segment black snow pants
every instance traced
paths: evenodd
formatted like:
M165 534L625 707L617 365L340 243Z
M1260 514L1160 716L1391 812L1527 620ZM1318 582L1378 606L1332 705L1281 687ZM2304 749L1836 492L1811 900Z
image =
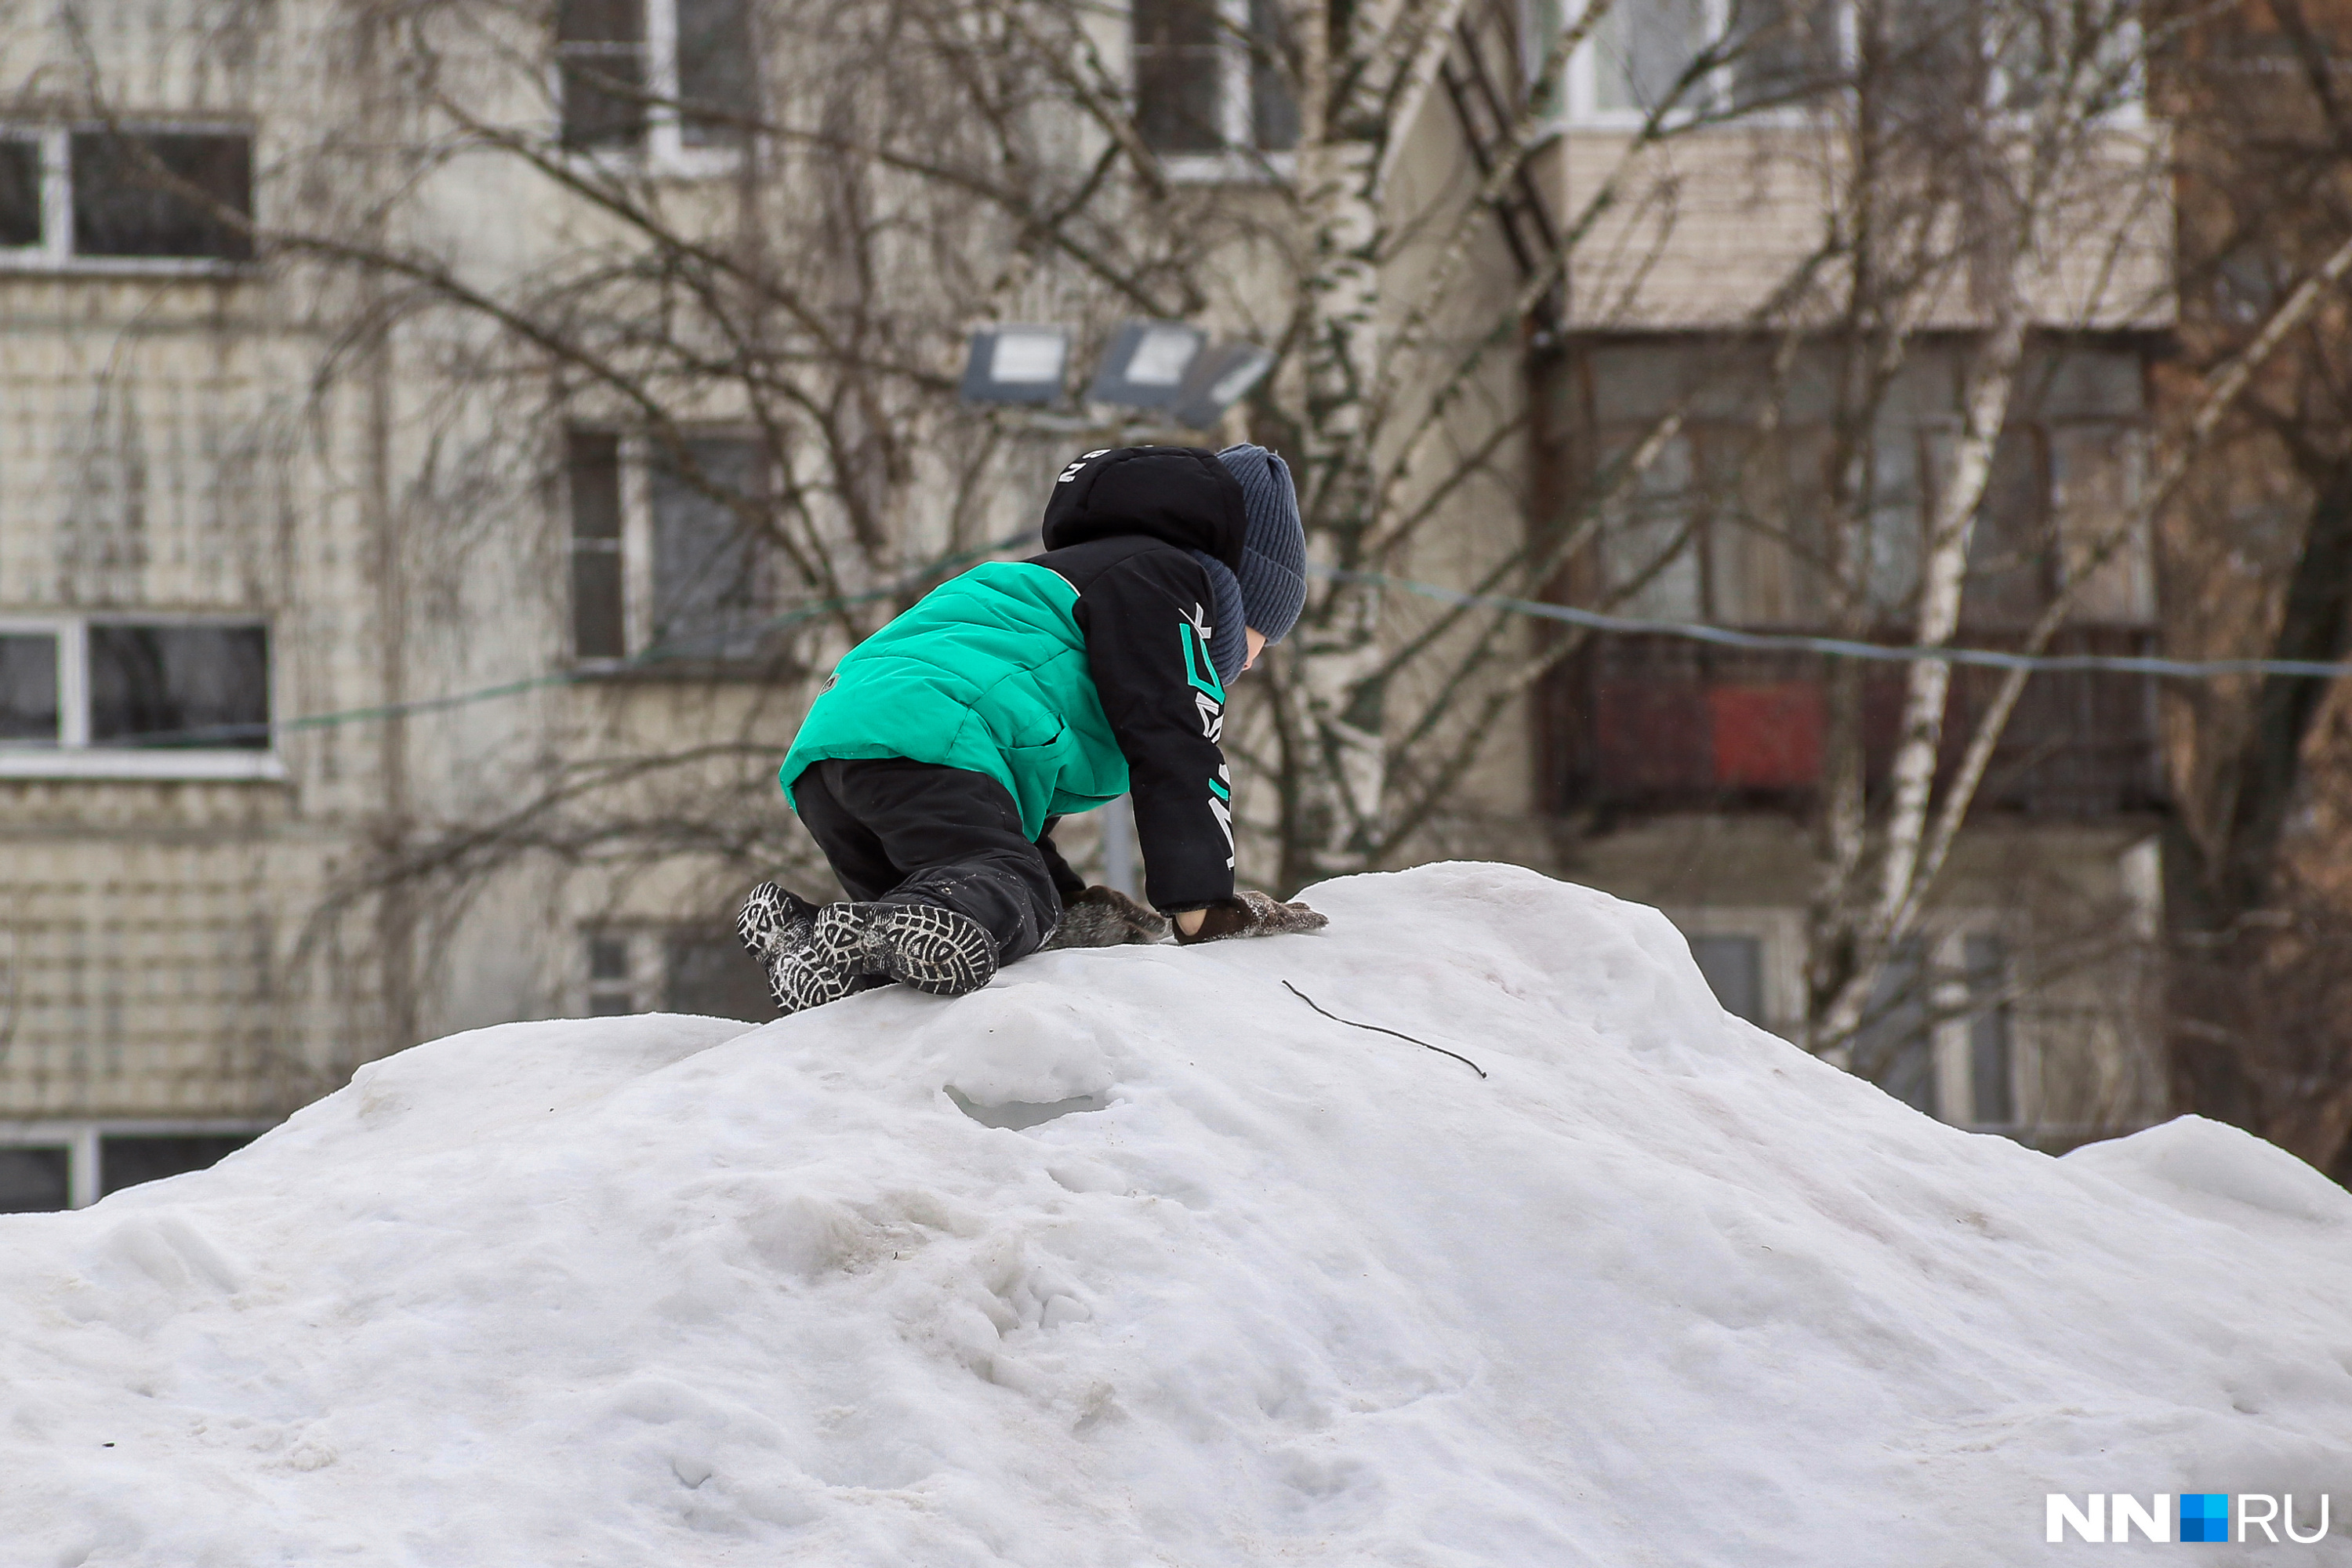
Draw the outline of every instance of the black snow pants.
M846 894L855 901L923 904L959 911L979 923L997 941L1000 964L1036 952L1058 924L1064 898L1083 890L1085 883L1072 872L1051 841L1052 818L1034 843L1023 834L1017 804L1001 783L982 773L897 758L822 760L803 771L793 788L799 816L822 849Z

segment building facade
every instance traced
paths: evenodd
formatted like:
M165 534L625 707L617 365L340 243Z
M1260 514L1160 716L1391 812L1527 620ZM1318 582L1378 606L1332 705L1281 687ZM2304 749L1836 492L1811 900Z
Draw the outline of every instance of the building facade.
M921 113L920 84L858 92L852 27L805 56L750 0L589 0L404 15L323 0L262 9L92 4L1 32L0 285L0 1208L58 1207L209 1160L344 1080L360 1062L435 1035L509 1019L650 1009L764 1016L761 985L725 927L743 887L779 866L819 874L775 796L771 768L830 659L929 579L1017 541L1052 470L1100 421L918 423L856 372L877 365L935 399L970 325L1117 306L1025 258L992 269L904 242L953 223L886 182L853 185L835 155L867 116ZM1854 21L1829 5L1694 74L1731 20L1706 7L1629 7L1571 58L1542 149L1500 198L1454 289L1467 322L1510 303L1563 243L1573 246L1528 331L1465 400L1501 429L1405 563L1415 577L1474 587L1537 526L1591 521L1547 591L1631 616L1791 633L1855 625L1810 539L1828 451L1852 448L1856 405L1834 385L1853 335L1832 300L1787 305L1850 181L1832 107L1766 102L1790 81L1851 63ZM1947 1120L2060 1143L2158 1114L2140 1032L2163 790L2145 687L2088 676L2032 688L1922 935L1899 956L1858 1054L1888 1088ZM1836 728L1829 668L1810 655L1722 653L1654 633L1591 639L1512 701L1447 816L1398 852L1499 854L1662 906L1682 922L1726 1005L1772 1029L1800 1029L1819 775ZM2148 433L2146 369L2167 328L2167 208L2140 182L2158 129L2119 110L2031 267L2032 343L1971 564L1963 640L2015 641L2064 592L2063 649L2139 650L2155 621L2144 540L2084 555L2129 509ZM1272 340L1282 321L1256 283L1300 129L1278 6L1141 1L1087 25L1167 178L1231 226L1221 329ZM1876 616L1897 627L1913 589L1902 556L1942 479L1982 303L1949 267L1923 289L1866 413ZM1538 6L1471 14L1401 158L1399 203L1456 212L1480 186L1556 17ZM1654 137L1658 93L1693 87L1728 119ZM869 309L908 270L935 280L929 316ZM1861 681L1869 755L1887 751L1885 685ZM1100 141L1039 133L1045 165L1082 167ZM1391 270L1408 279L1433 264L1402 216ZM1653 448L1630 488L1598 479L1633 448Z

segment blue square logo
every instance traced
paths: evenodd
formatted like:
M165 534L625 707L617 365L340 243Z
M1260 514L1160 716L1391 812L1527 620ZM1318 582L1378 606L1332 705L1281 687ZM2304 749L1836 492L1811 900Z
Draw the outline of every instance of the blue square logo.
M2178 1541L2184 1542L2226 1542L2229 1538L2231 1494L2184 1494L2179 1495Z

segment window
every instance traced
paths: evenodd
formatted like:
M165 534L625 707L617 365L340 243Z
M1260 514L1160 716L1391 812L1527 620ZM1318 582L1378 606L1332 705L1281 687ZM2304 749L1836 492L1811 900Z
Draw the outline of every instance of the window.
M1169 159L1171 172L1189 178L1248 173L1249 163L1234 159L1235 153L1286 152L1297 143L1298 119L1278 0L1133 0L1131 15L1136 121L1144 142Z
M623 588L621 478L618 437L608 434L574 431L569 437L568 466L572 517L574 655L584 659L622 658L626 651Z
M656 1010L760 1022L772 1018L776 1011L762 972L742 947L730 926L683 925L648 930L591 932L586 939L587 1014L593 1016L624 1016Z
M1970 1103L1969 1121L1977 1126L2009 1126L2017 1121L2013 1079L2009 1005L2004 994L2009 976L2005 945L1998 934L1981 933L1966 936L1963 944L1963 959L1970 1001L1981 1005L1967 1022Z
M226 621L142 621L77 617L0 621L0 776L278 777L283 773L271 750L268 633L264 626Z
M1882 966L1850 1054L1856 1071L1898 1099L1930 1116L1940 1115L1934 1029L1930 1010L1932 985L1924 942L1914 936L1899 943Z
M0 1215L62 1210L70 1206L71 1147L68 1146L30 1146L23 1147L0 1147Z
M99 1184L100 1196L134 1185L207 1168L252 1141L252 1133L122 1132L101 1134L99 1142Z
M764 534L768 465L764 446L752 438L725 436L690 437L673 451L638 438L576 430L568 438L566 458L571 521L573 649L577 658L742 663L761 656L773 611L773 564Z
M206 1120L159 1121L47 1121L0 1123L0 1214L56 1211L85 1207L107 1194L154 1180L206 1168L259 1136L268 1122Z
M1677 100L1678 81L1699 56L1713 34L1703 0L1652 0L1646 4L1612 7L1597 30L1593 103L1602 110L1646 113Z
M2005 942L1997 932L1979 931L1904 942L1883 970L1852 1056L1856 1071L1916 1108L1956 1125L2005 1129L2018 1122L2008 984L2010 965Z
M589 1004L587 1011L591 1016L625 1016L639 1011L631 963L631 943L625 936L596 935L588 940Z
M747 0L558 0L556 10L557 89L561 104L561 137L563 146L579 150L648 153L667 163L689 160L698 150L733 150L744 144L746 121L758 115L757 66Z
M251 135L216 130L79 128L0 129L0 257L11 264L110 269L206 269L252 260L253 170Z
M1763 942L1752 935L1694 935L1688 939L1692 953L1714 994L1727 1012L1760 1026L1766 1024L1763 974Z
M667 1011L762 1022L773 1016L776 1009L763 973L730 929L688 929L669 932L664 942Z
M1572 117L1591 123L1631 126L1661 110L1675 115L1791 108L1848 79L1860 56L1858 30L1870 16L1881 26L1888 89L1881 100L1906 120L1930 120L1968 104L2030 108L2040 84L2063 67L2063 51L2076 43L2072 15L2063 7L2000 6L1957 0L1891 0L1868 7L1849 0L1648 0L1612 7L1570 65L1569 104ZM2141 88L2131 65L2138 47L2137 35L2119 6L2090 24L2105 26L2092 67L2112 109L2134 109ZM1580 7L1555 0L1534 0L1540 42Z

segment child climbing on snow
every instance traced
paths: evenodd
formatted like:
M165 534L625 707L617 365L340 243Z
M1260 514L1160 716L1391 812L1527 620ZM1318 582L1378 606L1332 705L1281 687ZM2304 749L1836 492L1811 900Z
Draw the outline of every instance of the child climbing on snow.
M1295 489L1281 457L1246 443L1223 450L1150 446L1089 451L1061 472L1045 510L1042 555L980 565L942 584L845 656L808 714L779 772L785 796L823 850L850 901L818 907L770 882L752 890L737 926L787 1015L892 980L950 997L984 986L998 968L1041 948L1156 942L1171 922L1180 943L1318 929L1326 918L1304 906L1234 890L1230 777L1220 748L1226 686L1293 627L1305 604L1305 544ZM1103 805L1131 794L1151 911L1110 888L1084 886L1055 850L1050 833L1061 816Z

